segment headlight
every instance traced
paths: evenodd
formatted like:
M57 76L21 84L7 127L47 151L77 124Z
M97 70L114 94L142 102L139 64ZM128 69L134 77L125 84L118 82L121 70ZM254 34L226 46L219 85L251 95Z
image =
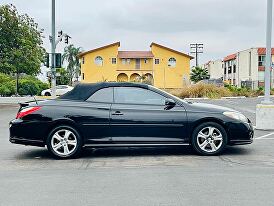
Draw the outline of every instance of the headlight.
M224 112L223 114L228 117L238 120L243 122L248 123L248 119L242 114L237 112Z

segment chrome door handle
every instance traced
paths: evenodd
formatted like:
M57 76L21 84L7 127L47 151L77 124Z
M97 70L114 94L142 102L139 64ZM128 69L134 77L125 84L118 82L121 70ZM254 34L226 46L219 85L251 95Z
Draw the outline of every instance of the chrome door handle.
M111 114L114 115L119 116L124 114L119 111L115 111L115 112Z

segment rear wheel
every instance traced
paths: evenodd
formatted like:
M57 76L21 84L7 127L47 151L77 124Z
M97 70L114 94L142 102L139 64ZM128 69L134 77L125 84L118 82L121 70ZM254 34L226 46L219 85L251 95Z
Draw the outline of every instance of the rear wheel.
M227 134L224 128L220 125L214 122L207 122L201 124L194 129L192 136L192 145L195 151L202 155L215 155L219 154L224 150L226 145L227 145Z
M45 96L51 96L51 95L48 91L47 93L46 91Z
M70 158L75 157L80 154L82 147L82 140L78 132L73 128L69 126L59 126L57 127L51 131L47 139L47 147L50 153L55 157L64 159L66 158Z

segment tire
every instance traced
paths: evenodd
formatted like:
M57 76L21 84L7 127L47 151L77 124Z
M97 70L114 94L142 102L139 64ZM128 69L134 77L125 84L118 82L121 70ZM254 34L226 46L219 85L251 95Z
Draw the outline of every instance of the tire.
M55 127L50 133L46 141L48 151L56 158L61 159L65 159L74 158L79 156L82 150L82 139L78 132L73 128L69 126L63 125L61 126Z
M199 154L202 155L206 155L208 156L213 155L217 155L223 152L227 144L228 139L227 134L225 130L221 125L214 122L206 122L197 126L194 130L192 134L192 138L191 141L193 149Z
M46 91L45 96L51 96L51 95L48 91L47 93Z

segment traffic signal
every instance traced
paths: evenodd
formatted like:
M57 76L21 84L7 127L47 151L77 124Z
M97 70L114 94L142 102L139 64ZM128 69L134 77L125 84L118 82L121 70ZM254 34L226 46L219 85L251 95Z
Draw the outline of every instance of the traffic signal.
M72 38L70 36L66 35L65 38L65 43L68 44L69 42L69 38Z
M62 58L61 53L56 53L55 56L55 68L61 68L62 66Z
M58 32L58 37L61 37L63 35L63 31L62 30Z
M49 59L50 61L49 57L49 53L46 53L44 59L44 67L45 65L48 69L49 67Z

